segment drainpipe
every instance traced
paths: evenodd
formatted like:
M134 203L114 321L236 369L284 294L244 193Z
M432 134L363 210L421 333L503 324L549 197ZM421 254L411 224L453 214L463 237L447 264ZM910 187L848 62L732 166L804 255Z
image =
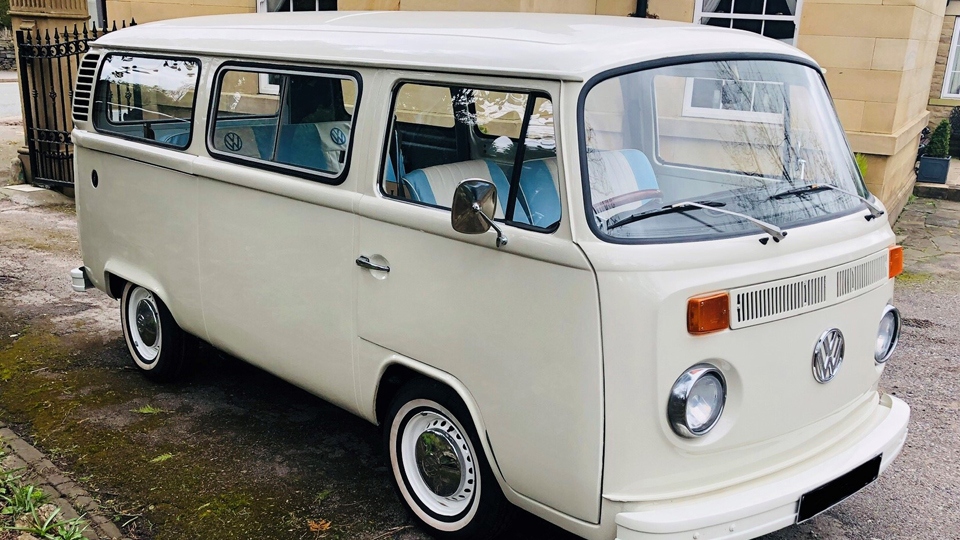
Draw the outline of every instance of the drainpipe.
M631 15L634 17L643 18L647 18L648 14L648 0L637 0L637 4L635 12Z

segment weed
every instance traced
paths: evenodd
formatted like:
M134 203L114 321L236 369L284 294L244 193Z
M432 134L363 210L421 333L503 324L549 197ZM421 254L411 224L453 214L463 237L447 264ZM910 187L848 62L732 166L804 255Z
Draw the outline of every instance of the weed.
M166 453L158 456L148 461L151 463L161 463L166 461L172 458L174 454Z
M2 496L5 505L0 514L7 515L24 515L29 514L49 499L48 495L31 485L15 485L10 491L9 495Z
M154 415L169 412L163 409L155 407L149 404L130 411L140 414L149 415Z

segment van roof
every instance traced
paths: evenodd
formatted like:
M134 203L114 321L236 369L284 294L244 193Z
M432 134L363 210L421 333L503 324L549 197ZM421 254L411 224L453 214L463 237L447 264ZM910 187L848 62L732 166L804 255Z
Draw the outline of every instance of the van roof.
M532 13L386 11L382 12L344 12L335 11L220 15L168 20L140 25L107 34L96 41L97 46L127 50L168 51L190 54L311 61L337 65L389 67L479 73L493 73L552 79L582 80L607 69L653 59L717 52L778 53L810 60L804 53L783 43L748 32L684 23L629 17Z

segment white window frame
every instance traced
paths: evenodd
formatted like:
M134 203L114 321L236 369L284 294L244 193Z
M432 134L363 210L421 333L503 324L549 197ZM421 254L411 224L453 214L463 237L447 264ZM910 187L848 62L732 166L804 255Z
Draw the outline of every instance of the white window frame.
M703 18L733 19L767 21L778 21L793 22L795 26L795 32L790 45L795 46L799 34L800 18L802 11L803 0L797 0L795 11L793 15L740 14L736 13L724 13L704 12L703 5L706 0L696 0L695 7L694 22L700 25ZM767 0L765 0L763 12L765 9ZM763 27L761 27L761 36Z
M941 98L948 99L960 99L960 93L949 93L949 85L953 74L960 72L960 69L953 70L954 63L957 59L958 39L960 39L960 17L956 17L955 26L948 56L947 63L945 67L944 78L941 90Z
M682 117L706 118L711 119L744 121L773 124L783 124L783 115L775 113L747 111L698 107L692 106L693 89L695 80L721 80L710 78L694 78L690 77L686 79L682 112ZM747 81L762 84L782 84L762 81ZM751 106L754 101L751 97Z

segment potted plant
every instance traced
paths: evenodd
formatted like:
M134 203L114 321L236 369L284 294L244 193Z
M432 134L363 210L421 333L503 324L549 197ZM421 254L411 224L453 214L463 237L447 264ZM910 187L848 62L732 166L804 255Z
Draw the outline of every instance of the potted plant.
M930 142L920 160L917 181L934 183L945 184L950 162L950 132L951 128L949 120L942 120L931 136Z

